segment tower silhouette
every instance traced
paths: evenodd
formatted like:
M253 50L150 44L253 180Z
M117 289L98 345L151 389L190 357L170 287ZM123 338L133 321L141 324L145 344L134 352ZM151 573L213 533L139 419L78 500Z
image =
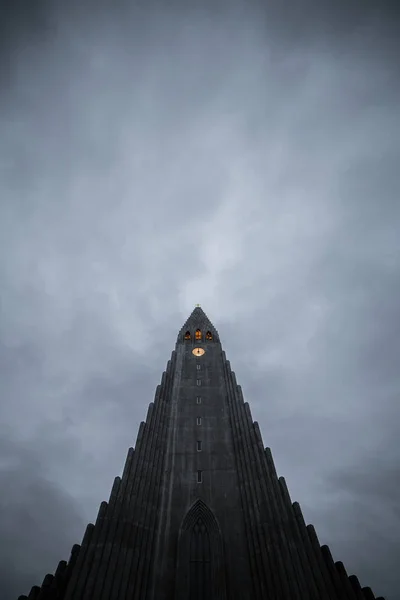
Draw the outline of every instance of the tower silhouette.
M291 501L284 478L277 476L270 449L264 447L258 424L253 421L249 407L222 348L218 333L201 308L197 305L180 331L175 348L156 391L154 402L149 405L146 421L140 424L135 449L129 449L122 477L115 478L109 501L101 504L95 524L88 525L81 545L73 546L69 562L61 561L54 575L46 575L41 586L34 586L29 595L18 599L53 600L374 600L375 596L369 587L362 588L354 575L348 576L342 563L333 561L329 548L320 544L313 526L305 524L299 504Z

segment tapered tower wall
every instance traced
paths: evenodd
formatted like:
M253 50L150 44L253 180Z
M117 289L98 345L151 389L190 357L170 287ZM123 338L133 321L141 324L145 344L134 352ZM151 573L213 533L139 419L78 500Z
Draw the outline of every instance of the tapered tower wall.
M135 447L129 449L122 477L115 477L109 500L101 503L95 524L88 524L81 544L73 547L69 561L61 561L54 575L47 574L40 586L34 586L28 596L19 596L20 600L177 600L201 600L374 600L375 596L369 587L362 588L356 576L348 576L342 562L334 562L328 546L321 546L312 525L306 525L298 503L292 503L284 478L277 476L270 449L264 447L258 424L253 421L249 407L221 346L218 333L200 308L196 308L178 335L178 341L147 413L146 422L141 422Z
M213 512L221 530L223 541L226 593L230 599L253 597L252 582L247 550L244 514L231 423L231 413L227 391L223 352L219 342L201 342L178 343L175 380L170 401L169 440L167 450L160 513L159 532L155 563L157 567L154 581L153 598L180 600L176 576L176 567L179 533L182 522L188 510L200 498ZM199 358L192 353L195 347L200 347L206 351ZM196 481L200 470L202 482ZM198 450L197 442L201 442L201 450Z

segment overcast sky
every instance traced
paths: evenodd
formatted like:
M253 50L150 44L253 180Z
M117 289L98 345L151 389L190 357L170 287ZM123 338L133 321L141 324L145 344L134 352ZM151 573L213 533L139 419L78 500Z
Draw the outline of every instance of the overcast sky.
M295 0L203 2L75 2L12 0L1 3L0 60L0 567L1 599L14 600L56 567L81 540L87 522L95 520L100 501L108 498L114 476L121 474L128 446L133 445L180 329L197 302L218 329L225 350L278 469L321 539L361 582L389 600L400 599L400 271L400 90L396 2Z

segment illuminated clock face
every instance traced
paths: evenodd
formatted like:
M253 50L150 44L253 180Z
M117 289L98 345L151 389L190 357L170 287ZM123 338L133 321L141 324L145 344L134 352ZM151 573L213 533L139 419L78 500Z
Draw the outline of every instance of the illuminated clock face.
M195 356L200 356L204 355L205 352L206 351L202 348L197 347L193 349L192 352Z

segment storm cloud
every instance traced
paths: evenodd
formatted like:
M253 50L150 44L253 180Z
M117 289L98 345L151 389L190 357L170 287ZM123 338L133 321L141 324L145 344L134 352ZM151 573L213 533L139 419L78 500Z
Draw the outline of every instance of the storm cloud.
M106 499L146 413L181 326L198 302L218 330L226 352L281 475L285 476L293 499L300 502L307 521L315 525L320 538L361 582L389 600L400 598L400 402L400 235L398 10L395 2L200 2L196 3L126 2L15 2L2 2L0 46L0 483L0 580L5 600L14 600L56 567L83 535L86 522L94 520L101 500Z

